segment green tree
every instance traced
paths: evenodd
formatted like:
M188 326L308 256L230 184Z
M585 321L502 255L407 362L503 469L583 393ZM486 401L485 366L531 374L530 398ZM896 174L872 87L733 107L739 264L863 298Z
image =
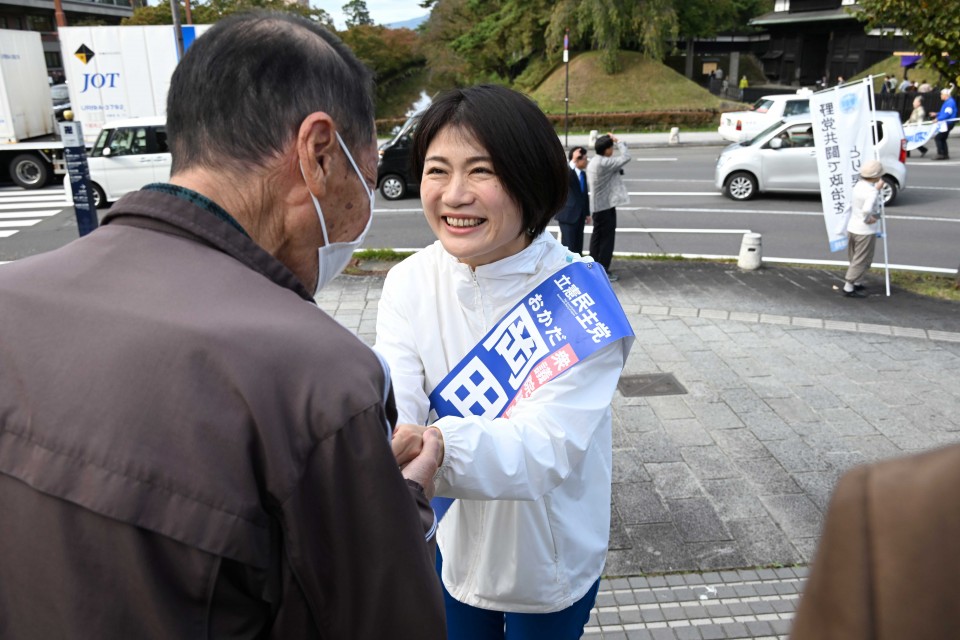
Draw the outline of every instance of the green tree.
M192 19L195 24L211 24L232 13L255 9L262 9L296 13L314 21L319 22L332 29L333 25L331 18L325 11L304 6L297 3L290 3L285 0L207 0L207 2L191 2ZM145 6L135 9L132 16L121 21L122 25L144 25L173 24L171 10L169 2L163 2L155 6ZM185 13L184 4L180 3L181 20Z
M346 17L345 23L348 28L364 25L373 25L374 23L369 13L368 9L364 0L351 0L343 5L342 9Z
M960 2L953 0L860 0L859 4L863 9L855 15L871 29L879 29L886 33L892 33L894 29L900 29L907 33L916 51L924 57L925 64L936 69L944 79L960 84L960 7Z

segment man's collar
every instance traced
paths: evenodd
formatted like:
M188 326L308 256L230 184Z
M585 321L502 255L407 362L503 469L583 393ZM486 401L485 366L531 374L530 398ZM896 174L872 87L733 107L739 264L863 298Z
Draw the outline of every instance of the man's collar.
M250 239L250 236L238 221L219 205L205 196L197 192L178 185L167 183L151 183L142 188L146 191L155 191L169 194L184 200L211 213L218 218L230 224Z

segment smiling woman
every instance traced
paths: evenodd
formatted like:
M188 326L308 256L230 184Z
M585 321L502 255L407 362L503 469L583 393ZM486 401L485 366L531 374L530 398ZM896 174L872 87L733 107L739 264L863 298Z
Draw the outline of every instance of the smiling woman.
M563 247L544 227L567 198L568 171L565 154L550 123L531 99L503 87L481 86L451 92L438 98L423 115L413 140L413 169L420 174L424 214L438 241L395 266L386 277L378 312L376 348L390 365L398 416L392 447L401 467L421 450L425 436L443 440L443 462L436 479L439 524L437 565L445 591L449 639L464 640L579 639L595 598L609 540L611 461L611 399L633 338L603 269Z

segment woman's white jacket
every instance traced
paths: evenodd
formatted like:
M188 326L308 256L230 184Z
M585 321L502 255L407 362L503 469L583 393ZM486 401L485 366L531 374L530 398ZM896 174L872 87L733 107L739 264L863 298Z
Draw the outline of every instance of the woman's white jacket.
M562 610L581 598L602 573L609 539L611 476L611 400L632 341L630 337L603 348L518 403L509 418L445 417L433 423L444 433L445 457L437 476L437 495L457 498L439 526L438 543L444 559L442 579L451 596L469 605L508 612L538 613ZM580 260L545 232L519 253L473 271L444 250L439 241L395 266L386 277L378 312L376 348L390 365L400 423L428 424L429 393L524 295L572 260Z

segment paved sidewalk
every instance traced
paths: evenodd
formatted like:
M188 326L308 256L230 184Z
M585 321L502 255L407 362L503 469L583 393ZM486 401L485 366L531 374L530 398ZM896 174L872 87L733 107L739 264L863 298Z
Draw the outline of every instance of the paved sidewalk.
M675 395L627 397L618 391L614 398L614 471L611 542L604 581L586 638L685 639L785 637L806 571L801 567L811 561L830 494L841 473L854 465L960 441L960 305L925 298L897 290L887 299L875 270L867 299L846 299L831 289L839 276L833 271L772 266L746 273L729 263L614 261L620 279L614 286L638 337L623 375L672 374L682 387ZM340 276L317 296L320 306L371 344L383 278ZM780 566L777 571L753 569Z

